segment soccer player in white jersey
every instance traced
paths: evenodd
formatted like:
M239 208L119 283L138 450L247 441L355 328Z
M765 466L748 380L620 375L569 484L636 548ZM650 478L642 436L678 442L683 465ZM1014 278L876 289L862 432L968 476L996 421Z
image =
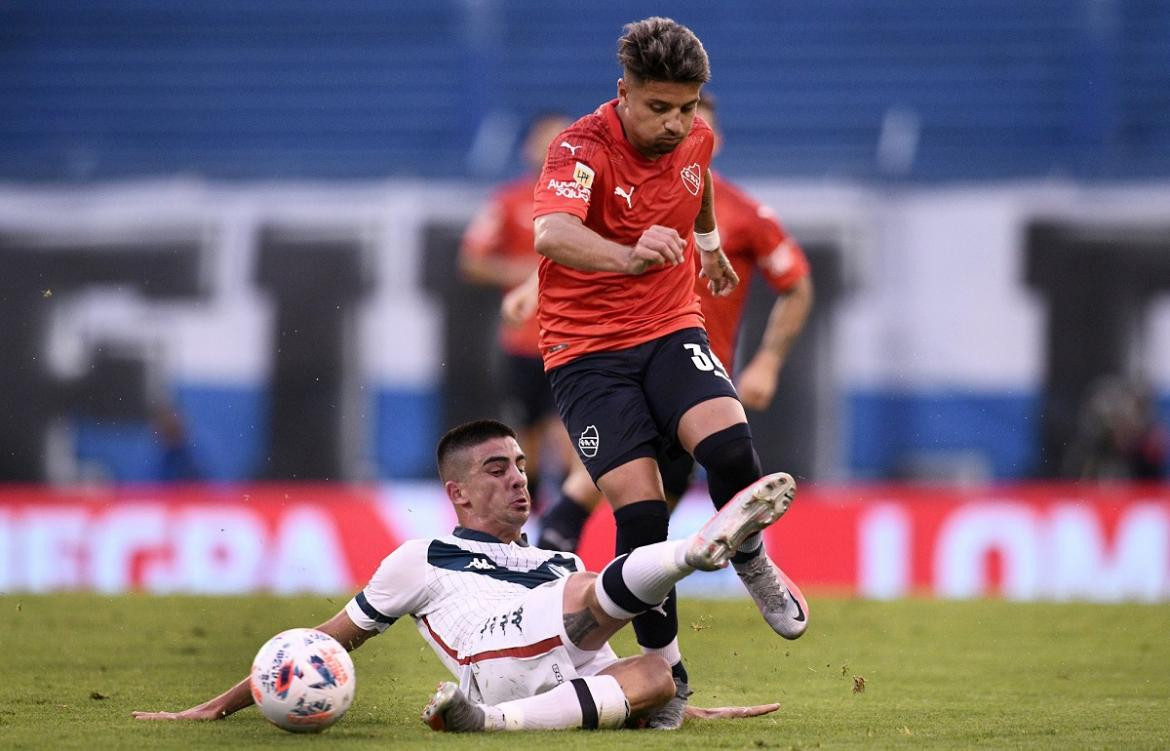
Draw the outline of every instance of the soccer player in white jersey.
M407 541L385 558L367 585L334 617L317 627L352 650L405 616L410 616L426 641L459 682L441 683L423 713L423 720L433 729L459 732L620 727L666 704L676 693L670 667L664 658L650 653L619 660L607 640L638 614L660 605L676 582L696 571L724 568L743 540L782 516L796 491L792 478L785 474L769 475L748 486L691 538L647 545L615 559L599 574L588 573L577 555L530 547L520 532L530 513L524 455L511 427L488 419L461 425L442 437L437 452L440 477L460 525L448 536ZM137 719L206 720L223 718L253 703L247 677L220 695L182 712L134 712ZM749 716L775 710L776 705L692 711L707 718Z

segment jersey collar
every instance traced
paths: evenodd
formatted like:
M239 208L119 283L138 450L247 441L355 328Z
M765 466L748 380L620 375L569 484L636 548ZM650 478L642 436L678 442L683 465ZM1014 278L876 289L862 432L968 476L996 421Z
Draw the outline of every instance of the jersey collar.
M460 526L456 526L452 532L453 536L463 539L489 543L505 544L502 540L488 533ZM521 546L528 546L526 534L521 533L520 539L515 543Z

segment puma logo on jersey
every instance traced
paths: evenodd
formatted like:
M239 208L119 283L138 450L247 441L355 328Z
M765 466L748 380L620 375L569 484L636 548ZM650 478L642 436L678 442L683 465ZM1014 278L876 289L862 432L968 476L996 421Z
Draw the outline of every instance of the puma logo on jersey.
M628 208L632 208L632 195L635 189L632 185L628 192L624 191L619 185L614 188L614 194L625 199Z
M575 156L576 150L582 147L579 145L575 146L570 144L566 141L562 141L558 146L565 148L570 151L571 155Z
M493 570L497 568L496 566L486 560L479 558L474 558L469 561L465 567L466 569L487 570Z

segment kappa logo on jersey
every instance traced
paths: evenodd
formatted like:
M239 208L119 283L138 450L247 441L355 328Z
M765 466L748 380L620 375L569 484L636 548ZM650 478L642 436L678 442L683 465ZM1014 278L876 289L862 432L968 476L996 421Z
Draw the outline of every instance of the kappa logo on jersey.
M583 431L578 440L578 447L582 455L587 458L592 458L596 457L599 447L599 434L597 429L594 425L590 425Z
M579 145L574 146L570 144L566 141L562 141L558 146L565 148L570 151L571 155L575 156L576 150L582 147Z
M591 197L591 189L580 185L574 181L559 181L551 178L546 189L554 190L557 196L584 201L585 204L589 204Z
M591 189L594 180L595 174L594 170L580 162L576 162L573 177L574 181L584 189Z
M624 191L620 186L615 186L614 190L614 194L625 199L628 208L632 209L632 195L636 187L631 186L628 192Z
M495 570L497 567L483 558L473 558L466 564L465 568L480 570Z
M699 163L696 162L683 168L680 173L683 184L691 194L697 196L701 190L702 184L702 177Z

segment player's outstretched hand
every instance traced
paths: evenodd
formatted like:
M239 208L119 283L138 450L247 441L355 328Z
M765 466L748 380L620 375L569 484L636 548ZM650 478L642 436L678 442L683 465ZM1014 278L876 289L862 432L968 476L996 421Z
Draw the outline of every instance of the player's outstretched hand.
M159 711L155 712L137 711L132 712L133 718L139 720L174 720L197 721L206 721L222 719L225 715L214 709L201 705L179 712Z
M698 719L710 720L721 719L734 719L754 717L776 712L780 708L780 703L769 703L769 704L746 706L734 706L706 708L688 705L685 710L685 716Z
M701 275L708 278L708 288L714 296L721 297L729 295L739 283L739 278L721 248L714 251L700 251L702 267Z
M631 249L627 272L634 275L641 274L652 265L665 264L677 265L683 261L686 245L674 228L657 225L653 225L643 232L636 245Z

